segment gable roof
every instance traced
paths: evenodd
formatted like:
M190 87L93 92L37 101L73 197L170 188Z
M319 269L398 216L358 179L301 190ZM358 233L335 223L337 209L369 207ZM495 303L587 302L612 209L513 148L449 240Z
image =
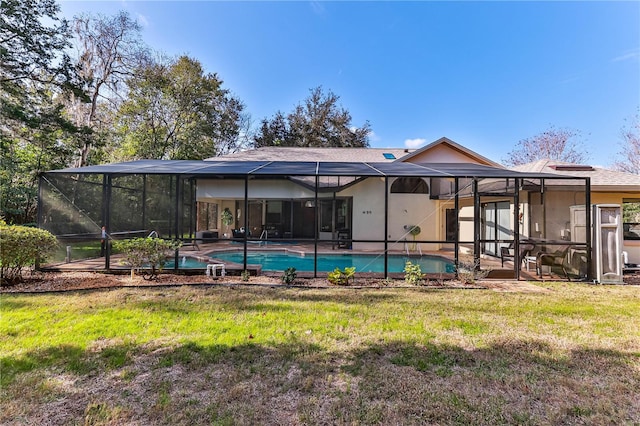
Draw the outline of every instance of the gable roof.
M470 160L458 163L472 163L504 169L505 167L445 137L443 137L419 149L395 148L349 148L333 147L329 148L315 147L262 147L206 159L205 161L317 161L340 162L387 162L430 163L435 162L449 163L458 162L453 158L443 158L441 149L449 150ZM440 156L439 160L420 158L431 152L436 153L438 150Z
M408 149L400 148L330 148L308 147L262 147L260 148L248 150L206 159L205 161L305 161L338 162L392 162L405 156L413 151ZM386 158L384 154L392 154L393 158Z
M543 159L537 161L513 167L510 169L525 173L548 173L565 175L579 177L587 177L591 178L591 189L597 191L640 191L640 175L631 174L588 165L581 165L555 160Z
M421 156L428 152L444 146L457 152L462 154L480 164L501 168L504 168L504 166L485 157L445 137L441 137L441 138L425 146L406 155L398 161L411 162L410 160L415 157Z

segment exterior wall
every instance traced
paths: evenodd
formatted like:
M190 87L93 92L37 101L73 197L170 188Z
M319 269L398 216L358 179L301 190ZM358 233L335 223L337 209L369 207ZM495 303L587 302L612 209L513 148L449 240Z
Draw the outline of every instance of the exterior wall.
M405 239L409 244L409 248L412 248L413 237L404 229L404 225L419 225L422 232L415 238L421 240L434 240L442 238L439 234L440 224L440 217L438 213L438 201L430 200L428 194L389 194L388 227L389 250L402 251L406 249ZM340 196L353 196L353 221L352 238L357 239L384 239L385 199L385 193L384 178L369 178L339 193ZM379 243L362 243L353 243L353 249L382 251L385 245ZM433 250L438 248L433 244L421 244L420 250ZM389 178L389 189L395 179Z
M596 192L592 191L591 196L591 204L618 204L622 205L623 198L633 198L638 196L638 194L624 193L597 192Z
M353 197L352 239L384 239L384 179L380 178L368 178L363 181L344 190L339 193L340 196L344 196ZM377 243L353 243L352 248L358 250L383 250L385 245Z
M459 229L459 237L460 241L474 241L474 213L473 200L460 200L460 209L458 217ZM471 254L472 250L470 251L468 247L461 247L461 252L465 254Z
M444 145L438 145L407 160L407 162L414 163L430 162L435 163L472 163L481 164L476 161L474 161L467 155Z
M284 180L250 180L248 187L248 199L281 199L314 198L314 192L299 185L283 179ZM196 199L200 201L206 199L244 199L245 195L244 188L244 180L219 179L221 180L198 180L197 184Z
M531 230L532 237L538 238L542 237L552 240L560 240L569 238L568 229L569 231L571 221L570 206L577 205L584 205L584 194L580 194L563 191L557 192L549 191L544 194L545 223L535 216L532 218L533 222ZM539 234L536 233L536 222L538 225L538 230Z

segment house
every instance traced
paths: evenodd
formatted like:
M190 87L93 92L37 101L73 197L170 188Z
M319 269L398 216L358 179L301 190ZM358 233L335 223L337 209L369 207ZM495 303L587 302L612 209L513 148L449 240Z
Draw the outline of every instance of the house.
M350 238L354 239L353 248L360 250L383 250L382 244L367 241L384 240L385 192L383 179L359 180L359 176L321 177L318 196L320 220L319 240L334 239L338 232L347 230ZM444 137L417 150L380 148L328 148L266 147L208 159L217 162L239 161L342 162L428 164L437 164L449 168L462 171L462 165L475 165L506 170L500 165ZM453 225L451 217L447 226L447 205L450 216L454 200L449 196L440 198L451 189L452 178L408 177L394 177L389 183L388 202L391 207L388 212L388 238L391 242L391 249L403 249L406 239L413 239L407 232L410 226L420 225L420 240L438 240L453 239ZM259 236L264 225L273 235L297 238L312 238L314 234L313 210L308 208L315 200L313 180L308 177L293 177L285 181L269 181L254 185L255 193L249 193L248 228L252 235ZM237 217L243 217L244 188L241 181L229 182L202 179L198 181L197 198L200 211L211 211L216 204L220 211L227 209L236 212ZM418 247L425 250L442 248L441 244L420 243ZM231 235L227 228L220 235ZM422 175L429 174L428 170L421 170ZM241 226L239 221L233 226ZM434 182L437 187L432 190Z
M522 262L528 253L518 251L505 264L502 252L512 246L517 249L522 240L535 240L541 251L571 246L566 262L573 277L589 278L591 271L589 225L571 222L579 210L587 220L590 214L591 190L590 177L556 170L530 171L511 170L447 138L442 138L418 150L367 148L261 148L200 161L170 161L148 160L47 172L40 177L41 206L38 223L63 239L92 238L104 224L112 236L120 237L154 231L165 237L177 237L187 242L202 241L244 250L243 267L248 266L247 253L270 242L294 243L301 253L316 260L328 252L370 253L383 260L382 274L402 271L391 268L390 257L401 254L413 256L429 253L448 259L455 265L469 258L476 268L504 269L517 279L530 264ZM314 275L319 271L315 261L312 267ZM104 268L111 268L107 254Z

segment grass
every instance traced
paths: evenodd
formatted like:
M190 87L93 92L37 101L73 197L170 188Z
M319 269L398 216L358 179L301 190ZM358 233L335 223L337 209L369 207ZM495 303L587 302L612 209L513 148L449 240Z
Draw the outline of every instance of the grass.
M42 295L2 295L0 299L0 423L105 424L419 424L640 424L640 290L636 287L545 283L549 291L542 293L504 293L474 290L385 289L381 290L326 289L322 290L250 288L198 288L129 289Z
M100 240L94 240L88 241L66 243L59 244L57 248L47 259L47 263L56 263L65 261L67 254L67 246L71 246L71 259L75 260L99 257L101 250L101 245Z

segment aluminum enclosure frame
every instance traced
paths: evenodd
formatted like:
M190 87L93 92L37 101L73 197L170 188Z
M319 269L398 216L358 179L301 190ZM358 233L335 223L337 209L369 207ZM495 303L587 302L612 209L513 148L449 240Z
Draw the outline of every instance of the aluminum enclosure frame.
M458 218L460 208L458 188L461 179L471 179L473 183L474 221L474 241L460 241L459 222L456 220L455 241L435 241L421 240L420 243L448 243L454 246L456 270L458 265L461 244L473 245L473 260L480 260L480 196L478 182L483 179L505 179L514 181L515 193L509 194L514 200L514 221L520 215L518 197L518 190L525 180L538 179L545 186L545 181L570 180L584 184L586 212L590 216L590 178L544 173L527 173L470 163L430 163L382 162L378 163L356 162L305 162L283 161L241 161L141 160L128 162L48 171L40 175L40 192L48 175L102 175L102 222L109 229L112 181L115 177L131 175L168 175L174 177L176 185L174 192L175 236L182 235L179 217L181 213L183 183L189 181L194 188L198 179L244 179L244 204L247 209L249 180L258 178L280 178L285 179L298 177L315 178L314 192L315 196L314 270L314 276L317 276L318 240L318 195L322 190L318 177L354 177L363 178L378 177L384 179L385 195L384 199L385 239L371 242L384 243L384 258L385 262L384 277L388 277L388 246L390 242L387 231L389 207L389 179L398 177L447 178L453 181L455 189L454 199L455 213ZM515 277L520 280L520 263L518 246L520 238L519 226L514 226L513 239L515 255L514 261ZM587 279L591 281L591 219L587 216L586 248L588 268ZM244 266L246 270L248 238L245 232L244 241ZM105 258L105 270L110 269L110 254L108 249ZM38 213L38 226L42 227L42 215ZM249 228L245 213L245 229ZM176 252L176 270L178 265ZM39 213L42 207L39 203Z

